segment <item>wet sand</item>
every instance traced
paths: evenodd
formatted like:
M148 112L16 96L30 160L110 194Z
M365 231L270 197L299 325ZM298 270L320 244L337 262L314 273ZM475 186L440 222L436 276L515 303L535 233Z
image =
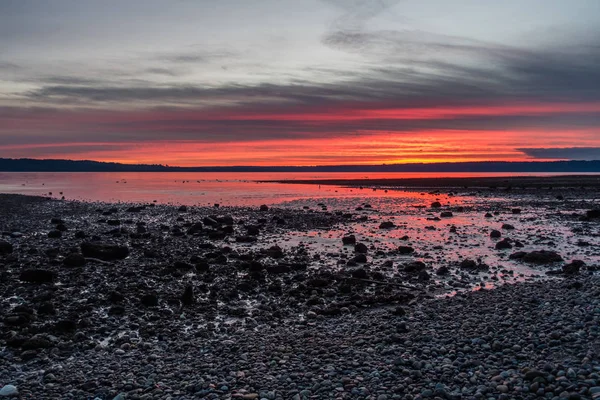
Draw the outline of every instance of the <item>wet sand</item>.
M571 176L515 177L479 177L457 178L417 178L395 179L363 179L307 180L279 180L275 182L290 184L314 184L325 185L348 186L414 188L465 188L480 189L511 188L517 189L580 188L600 188L600 175L569 175Z

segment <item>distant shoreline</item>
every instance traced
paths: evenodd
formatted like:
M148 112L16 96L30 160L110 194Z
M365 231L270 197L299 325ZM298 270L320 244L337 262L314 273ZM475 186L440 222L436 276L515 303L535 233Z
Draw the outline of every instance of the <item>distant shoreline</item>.
M79 161L71 160L60 160L16 159L0 158L0 172L319 172L323 173L346 172L376 173L375 172L402 173L574 173L600 173L600 160L590 161L531 161L509 162L462 162L395 164L367 165L332 165L310 166L213 166L179 167L156 164L130 164L112 163L84 160Z

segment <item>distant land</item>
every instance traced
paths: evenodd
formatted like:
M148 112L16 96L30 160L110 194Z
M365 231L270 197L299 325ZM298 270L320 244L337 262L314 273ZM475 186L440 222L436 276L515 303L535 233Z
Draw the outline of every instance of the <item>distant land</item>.
M514 162L455 162L422 164L418 163L404 164L358 165L306 166L220 166L198 167L178 167L156 164L128 164L91 161L84 161L49 159L16 159L0 158L0 171L5 172L496 172L502 172L513 173L517 172L532 173L538 172L543 173L600 173L600 160L590 161Z

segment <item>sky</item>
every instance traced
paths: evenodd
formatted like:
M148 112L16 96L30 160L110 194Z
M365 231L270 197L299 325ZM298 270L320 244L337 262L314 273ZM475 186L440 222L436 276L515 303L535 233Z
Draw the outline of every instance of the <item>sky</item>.
M53 158L192 166L225 165L311 165L473 161L533 161L571 159L600 159L600 2L596 0L507 0L494 2L477 0L73 0L0 0L0 158Z

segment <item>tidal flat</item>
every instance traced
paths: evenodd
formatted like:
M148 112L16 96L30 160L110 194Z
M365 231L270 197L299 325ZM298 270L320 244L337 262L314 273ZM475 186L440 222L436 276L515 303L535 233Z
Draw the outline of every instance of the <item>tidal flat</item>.
M524 186L403 188L403 196L377 197L377 191L398 190L394 186L361 182L363 197L297 199L273 206L231 207L66 201L34 196L0 195L0 256L2 325L0 329L0 396L28 399L231 399L472 399L597 398L600 394L600 289L597 271L600 260L600 192L595 184L576 185L571 181Z

